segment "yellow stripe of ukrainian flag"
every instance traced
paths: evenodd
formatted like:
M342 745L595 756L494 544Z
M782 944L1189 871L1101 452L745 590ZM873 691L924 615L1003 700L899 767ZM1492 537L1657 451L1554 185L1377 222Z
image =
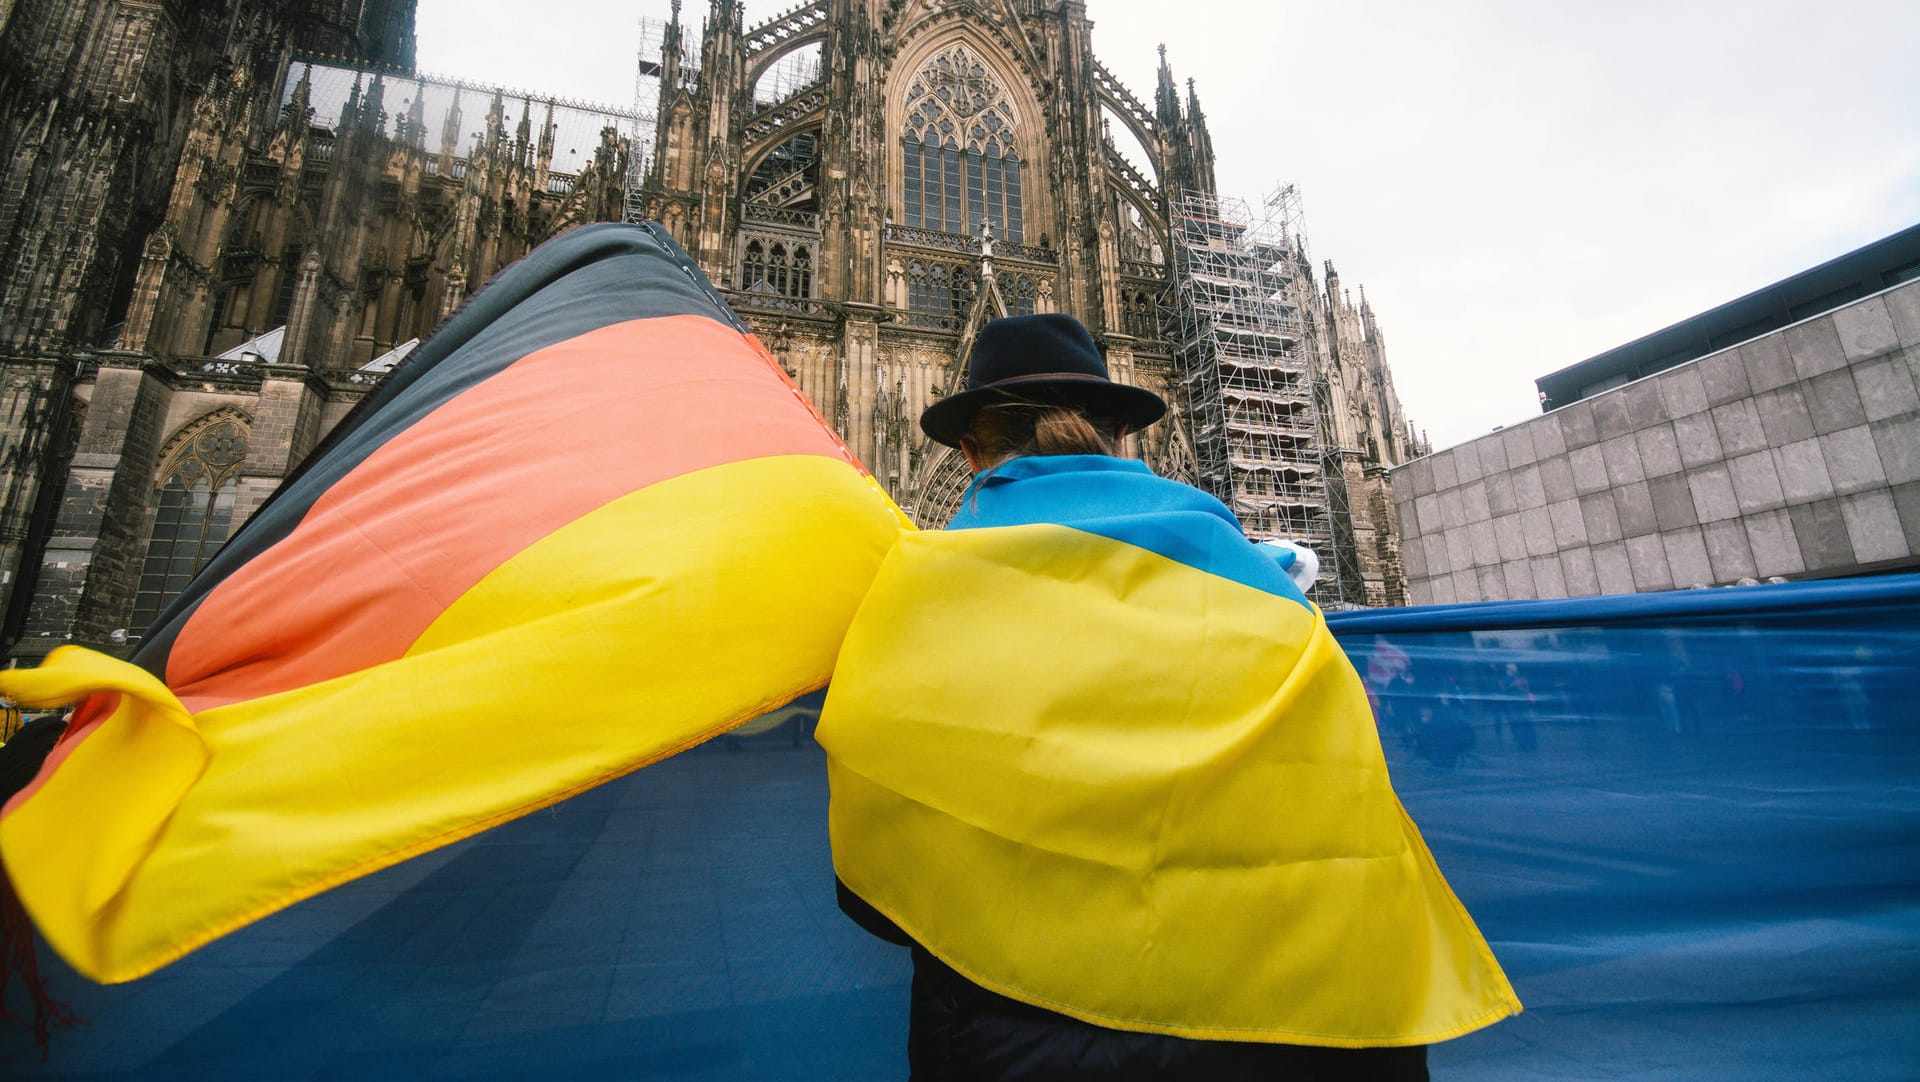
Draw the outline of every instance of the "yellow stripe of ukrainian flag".
M835 868L850 887L967 977L1007 995L1102 1025L1190 1037L1346 1046L1427 1043L1478 1028L1519 1008L1503 975L1395 800L1362 688L1317 611L1117 541L1061 526L1036 525L906 536L888 560L848 634L818 732L829 752Z

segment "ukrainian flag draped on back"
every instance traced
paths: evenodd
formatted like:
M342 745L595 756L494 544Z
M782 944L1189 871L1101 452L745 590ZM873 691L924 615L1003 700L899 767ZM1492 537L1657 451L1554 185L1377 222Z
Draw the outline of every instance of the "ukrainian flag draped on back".
M1362 685L1319 614L1217 501L1129 462L1096 456L1016 458L978 480L949 531L904 536L880 570L841 651L818 734L829 755L835 869L847 885L940 958L977 983L1011 997L1109 1027L1197 1038L1339 1046L1415 1045L1463 1035L1520 1009L1503 973L1394 796Z
M236 535L148 634L131 664L75 647L55 651L39 669L0 674L0 694L35 707L81 700L73 723L33 782L0 812L0 856L34 922L74 968L104 982L135 978L218 936L319 891L541 807L722 732L824 684L848 619L905 520L670 239L650 227L600 225L569 232L497 276L368 399Z

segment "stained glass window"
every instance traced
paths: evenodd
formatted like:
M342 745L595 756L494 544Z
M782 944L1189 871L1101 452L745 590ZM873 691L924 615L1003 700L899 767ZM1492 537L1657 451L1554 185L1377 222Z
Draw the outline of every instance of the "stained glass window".
M149 626L168 602L178 595L225 541L231 529L239 468L246 456L248 431L243 421L229 416L203 421L200 427L175 445L163 463L153 527L143 564L130 627L140 631Z
M741 288L751 290L756 284L764 281L767 276L766 260L764 246L758 241L750 241L746 246L742 264Z
M788 254L785 245L777 243L772 245L769 261L768 280L774 291L784 295L788 292Z
M812 296L812 257L809 245L774 241L765 243L759 240L749 240L744 247L741 259L740 287L750 292L806 299Z
M795 246L793 253L793 263L789 283L789 295L798 298L809 298L811 294L811 284L812 271L810 250L805 246Z
M975 235L982 222L991 222L997 236L1014 243L1023 243L1019 164L1014 135L1018 122L1010 101L994 72L965 44L957 44L936 55L915 74L908 90L903 148L902 191L906 226Z
M1003 282L1002 294L1008 306L1008 314L1015 316L1036 314L1036 288L1034 279L1028 275L1022 274Z
M299 245L290 245L285 251L279 269L280 274L273 311L267 325L269 327L281 327L287 324L298 282L299 270L305 250Z
M910 311L929 315L935 318L922 324L952 330L958 329L963 323L974 302L977 291L977 284L971 271L961 266L915 259L907 265L908 307Z

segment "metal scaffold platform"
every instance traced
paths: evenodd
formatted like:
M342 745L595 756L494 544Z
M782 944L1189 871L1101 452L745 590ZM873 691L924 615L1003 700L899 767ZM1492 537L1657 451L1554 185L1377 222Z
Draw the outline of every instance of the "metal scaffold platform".
M660 94L660 60L664 26L659 20L643 17L639 21L640 38L631 129L628 134L629 147L623 199L623 222L634 223L645 221L646 207L644 191L645 175L653 159Z
M1308 330L1299 253L1298 201L1291 186L1268 198L1257 217L1243 201L1186 189L1173 198L1171 231L1174 277L1170 294L1177 369L1190 415L1191 435L1200 485L1228 505L1254 539L1287 539L1305 543L1321 555L1325 571L1311 596L1325 608L1345 607L1336 539L1310 353L1303 342Z

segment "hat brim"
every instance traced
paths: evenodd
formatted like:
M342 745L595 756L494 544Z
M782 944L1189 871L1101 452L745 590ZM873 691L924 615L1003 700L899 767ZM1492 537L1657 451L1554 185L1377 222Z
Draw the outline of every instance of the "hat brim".
M931 403L919 417L922 430L936 442L957 448L979 410L993 404L1015 401L1041 402L1066 406L1112 422L1131 431L1139 431L1161 419L1167 410L1165 401L1149 390L1092 377L1049 375L1004 380L988 386L961 392Z

